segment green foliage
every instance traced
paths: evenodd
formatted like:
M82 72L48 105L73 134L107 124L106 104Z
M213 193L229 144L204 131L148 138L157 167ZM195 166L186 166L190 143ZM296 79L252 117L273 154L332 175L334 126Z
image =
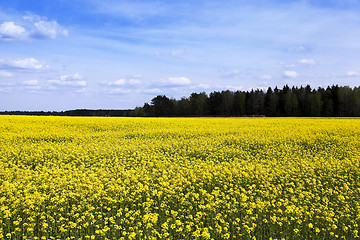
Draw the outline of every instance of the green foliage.
M208 96L205 92L197 93L192 93L189 98L184 97L180 100L170 99L163 95L159 95L151 100L151 104L145 103L142 108L136 108L131 114L131 116L247 116L257 115L274 116L312 116L316 117L323 116L360 116L360 88L356 87L353 89L347 86L342 87L336 86L327 87L326 90L323 88L313 89L308 85L305 87L290 87L286 84L280 91L277 87L273 90L269 87L266 92L259 89L248 91L239 91L233 92L229 90L211 92Z

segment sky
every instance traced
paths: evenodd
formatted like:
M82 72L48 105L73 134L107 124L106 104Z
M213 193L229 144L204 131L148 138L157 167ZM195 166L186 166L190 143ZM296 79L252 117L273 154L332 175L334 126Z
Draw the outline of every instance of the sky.
M72 109L127 109L142 105L158 95L179 99L194 92L209 92L222 90L245 91L253 89L282 88L286 83L290 86L304 86L308 84L313 88L335 85L355 87L360 85L360 0L196 0L170 1L158 0L0 0L0 111L60 111Z

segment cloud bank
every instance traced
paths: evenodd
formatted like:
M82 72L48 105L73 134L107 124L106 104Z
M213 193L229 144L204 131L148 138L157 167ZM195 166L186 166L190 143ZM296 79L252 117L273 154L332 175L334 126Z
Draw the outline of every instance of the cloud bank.
M66 75L61 75L59 79L55 79L49 80L47 82L51 87L52 89L67 88L79 88L87 86L87 81L78 73L74 73L76 74Z
M68 36L68 30L61 26L55 21L47 21L46 18L37 16L23 16L23 18L17 22L11 21L5 21L0 24L0 40L7 41L19 40L42 39L54 39L60 36Z

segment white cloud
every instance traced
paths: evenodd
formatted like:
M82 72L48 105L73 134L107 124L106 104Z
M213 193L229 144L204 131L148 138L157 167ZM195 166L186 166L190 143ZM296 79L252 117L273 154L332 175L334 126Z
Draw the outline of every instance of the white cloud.
M21 39L25 38L27 34L26 30L22 27L18 25L17 25L13 22L5 22L0 25L0 39L10 40L11 39Z
M0 71L0 77L8 77L6 78L10 77L13 77L15 75L13 73L6 71Z
M139 91L139 85L142 82L138 79L142 77L142 75L134 75L127 77L118 79L118 80L113 81L109 81L100 83L101 87L103 88L99 90L102 92L108 94L126 94Z
M129 79L128 82L130 85L136 85L141 84L141 81L137 79Z
M211 86L208 84L200 84L199 83L198 88L205 89L209 89Z
M316 65L316 61L313 59L302 59L297 62L304 65L312 66Z
M68 36L68 30L61 26L55 21L47 21L46 17L42 17L37 15L27 15L22 17L21 22L22 22L22 26L16 24L12 21L6 21L0 24L0 39L7 41L11 40L42 39L47 38L54 39L58 36Z
M284 71L283 74L284 77L289 78L293 78L298 77L298 73L295 71Z
M0 59L0 65L7 67L13 68L28 69L38 70L44 67L39 61L34 58L26 58L22 59L8 60Z
M24 81L23 84L26 85L30 86L34 86L39 84L39 81L37 80L27 80L29 81Z
M269 75L263 74L265 75L261 75L257 78L264 80L270 80L273 78Z
M105 84L109 86L116 86L133 85L137 85L141 84L141 81L139 79L133 78L127 79L124 78L120 79L113 81L106 82Z
M359 73L355 71L348 71L346 74L347 77L356 77L360 76L360 73Z
M111 86L118 86L125 85L126 81L125 79L120 79L110 82L108 82L108 85Z
M43 66L39 61L34 58L24 58L26 59L13 60L9 62L11 65L11 66L19 68L28 69L39 69L43 68Z
M167 82L172 85L187 85L191 84L191 83L190 79L189 79L185 77L169 77Z
M24 81L23 84L26 89L35 90L40 90L42 88L39 84L39 81L37 80L27 80L29 81Z
M76 74L68 75L64 75L60 76L60 78L62 81L73 80L79 80L84 78L78 73L74 73Z
M164 92L162 89L158 88L150 88L142 90L143 93L152 94L159 94Z
M113 89L109 92L112 94L126 94L131 93L131 90L127 89L120 88L116 88L114 89Z
M41 21L34 23L36 30L32 35L32 37L37 38L48 38L55 39L58 35L67 36L68 36L68 31L60 26L56 21Z
M156 85L165 86L165 87L168 86L174 87L175 86L187 86L191 84L191 82L189 78L183 77L169 77L167 80L163 80L155 82Z
M87 85L87 81L83 79L83 78L80 74L76 73L75 74L69 75L61 75L59 79L49 80L48 83L53 86L60 86L67 87L65 86L72 87L84 87Z

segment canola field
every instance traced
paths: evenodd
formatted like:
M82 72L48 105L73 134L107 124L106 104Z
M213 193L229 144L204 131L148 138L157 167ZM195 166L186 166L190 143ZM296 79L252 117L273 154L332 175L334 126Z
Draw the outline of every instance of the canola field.
M0 239L205 239L359 239L360 208L360 118L348 118L100 118L66 117L0 116Z

